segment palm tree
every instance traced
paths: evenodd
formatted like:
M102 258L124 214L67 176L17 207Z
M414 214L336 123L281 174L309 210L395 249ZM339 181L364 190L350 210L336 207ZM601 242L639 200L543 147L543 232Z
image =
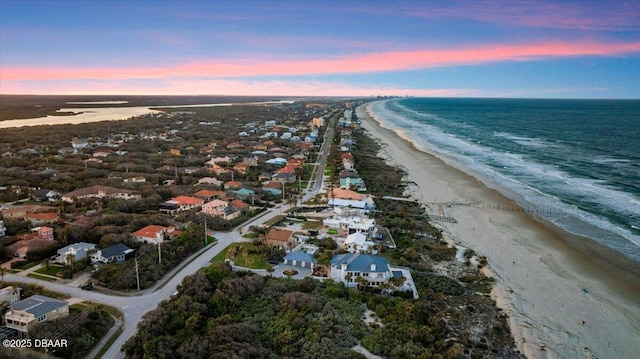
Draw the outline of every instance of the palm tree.
M357 276L356 278L356 282L358 283L358 289L361 289L359 288L361 285L363 289L364 289L369 286L370 283L369 282L367 279L361 276Z
M4 280L4 276L8 271L8 269L4 267L0 266L0 280L2 281Z

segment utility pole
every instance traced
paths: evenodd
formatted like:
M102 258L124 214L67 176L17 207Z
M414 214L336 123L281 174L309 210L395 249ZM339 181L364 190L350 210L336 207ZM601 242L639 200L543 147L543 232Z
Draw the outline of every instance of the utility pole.
M205 216L205 221L204 226L205 224L204 237L204 245L208 244L207 243L208 238L207 231L207 221Z
M135 266L136 272L137 286L137 290L140 291L140 284L139 275L138 262L136 257L135 259Z
M161 264L161 243L160 241L156 242L158 243L158 252L159 264Z

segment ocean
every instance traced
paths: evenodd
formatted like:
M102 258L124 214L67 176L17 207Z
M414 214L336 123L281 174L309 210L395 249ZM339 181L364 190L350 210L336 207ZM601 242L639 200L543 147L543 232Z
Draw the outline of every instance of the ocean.
M436 98L398 98L374 103L369 108L376 118L417 146L450 158L475 174L507 190L507 194L528 212L540 217L572 233L591 238L640 263L640 100L504 99ZM477 202L476 206L492 206Z

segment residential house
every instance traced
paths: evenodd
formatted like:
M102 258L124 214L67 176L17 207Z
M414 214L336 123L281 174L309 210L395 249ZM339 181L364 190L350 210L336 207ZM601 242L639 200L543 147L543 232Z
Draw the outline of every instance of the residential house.
M29 222L33 226L40 226L44 224L56 223L59 219L58 213L50 212L44 213L27 213L24 217L25 220Z
M289 265L298 266L300 267L313 269L317 264L317 261L312 255L302 251L296 251L294 252L290 252L285 255L284 260L284 264Z
M296 181L296 175L292 173L276 173L271 177L271 181L281 183L295 183Z
M387 282L393 275L389 267L389 262L384 258L373 255L357 253L347 253L334 256L330 263L330 278L343 283L348 287L355 287L359 285L359 278L363 278L368 282L368 286L377 287L381 284Z
M135 251L122 243L119 243L112 246L108 247L104 249L100 249L90 255L91 263L105 263L120 262L124 261L132 256Z
M204 200L200 198L193 197L187 196L177 196L168 201L167 201L160 205L159 212L166 213L172 215L182 212L198 208L204 204Z
M214 199L219 199L225 196L227 194L223 191L202 190L199 191L195 193L194 192L194 197L196 197L204 200L205 201L210 201Z
M217 199L203 205L202 208L201 213L221 218L227 220L231 220L236 218L240 216L241 212L231 206L230 206L228 202L221 200Z
M243 200L252 199L255 194L255 191L245 188L241 188L241 189L233 191L232 195L239 198Z
M2 220L0 220L0 238L2 238L6 236L6 228Z
M349 190L340 189L334 188L329 191L328 195L329 199L328 203L330 206L341 207L349 207L359 209L365 211L371 210L375 208L375 204L373 200L370 196L366 195L359 194L356 192Z
M245 203L245 202L239 199L232 199L229 203L230 206L239 210L242 212L246 212L249 208L249 204Z
M91 164L95 165L99 165L103 163L103 160L98 158L89 158L85 160L84 161L85 165Z
M10 305L10 309L4 316L6 327L18 330L26 335L30 329L39 323L55 319L61 317L66 317L69 313L69 307L68 302L40 295L35 295Z
M323 225L329 228L341 230L346 230L348 234L361 233L365 235L367 240L373 237L377 230L375 223L375 219L361 216L333 216L335 217L323 219Z
M243 185L244 184L240 181L227 181L226 183L225 181L224 188L227 190L240 189Z
M361 232L355 232L348 235L344 241L343 248L347 251L351 253L366 253L377 254L377 252L374 248L375 244L373 241L369 241L367 235Z
M54 239L54 228L49 227L45 226L40 226L42 227L37 227L32 229L33 232L36 232L39 239L49 241L53 241Z
M120 189L107 186L97 185L89 187L83 188L67 193L62 196L62 200L66 202L73 203L75 199L90 198L112 198L129 200L132 199L140 199L141 195L135 191L126 189Z
M166 240L172 239L176 237L182 233L172 226L166 227L158 225L149 225L139 230L132 233L131 235L133 239L139 242L157 243Z
M212 177L205 177L199 179L197 184L200 185L204 184L207 185L211 185L219 188L220 187L223 185L223 181L216 179L218 178Z
M238 142L232 142L225 147L228 149L232 149L245 148L243 147L245 146Z
M320 118L313 118L312 121L312 126L317 127L323 127L325 124L325 119L322 117L318 117Z
M283 248L287 249L293 247L295 244L295 237L293 236L293 232L289 230L272 227L267 233L265 239L267 244L274 247Z
M97 248L97 244L82 242L69 245L62 248L57 251L57 255L54 262L64 265L69 265L73 262L83 259L87 257L89 252Z
M232 171L226 168L216 164L211 167L208 168L207 171L219 175L227 173L232 172Z
M135 177L125 178L123 181L126 183L144 183L146 182L146 178L143 176L133 176Z
M20 258L26 258L26 256L29 251L40 250L44 249L52 245L52 241L40 239L36 236L26 235L19 240L5 247L6 253L12 256Z
M246 174L248 170L248 165L243 163L239 163L235 165L234 165L233 169L239 173L244 174Z
M281 184L277 182L273 182L269 181L264 184L260 189L271 194L274 196L280 196L282 193L282 184Z
M287 161L285 158L279 157L275 157L277 158L268 159L270 160L265 161L265 163L279 166L286 165Z
M357 188L366 186L364 182L357 173L351 170L343 170L340 174L340 187L344 189Z
M62 194L54 190L44 189L38 189L33 192L32 197L34 200L39 202L44 201L48 201L53 202L61 199L62 195Z
M0 304L5 303L7 303L11 305L16 303L21 300L20 299L20 290L22 290L18 287L11 286L7 286L7 287L0 289Z
M111 151L99 150L93 153L93 157L100 157L104 158L111 154Z

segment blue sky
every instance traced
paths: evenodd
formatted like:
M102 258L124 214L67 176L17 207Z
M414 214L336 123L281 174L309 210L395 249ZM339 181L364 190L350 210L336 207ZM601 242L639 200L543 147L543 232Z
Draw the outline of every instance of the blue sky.
M634 1L571 1L133 1L20 1L0 0L0 94L53 94L302 95L370 96L379 95L500 97L617 98L640 98L640 2Z

